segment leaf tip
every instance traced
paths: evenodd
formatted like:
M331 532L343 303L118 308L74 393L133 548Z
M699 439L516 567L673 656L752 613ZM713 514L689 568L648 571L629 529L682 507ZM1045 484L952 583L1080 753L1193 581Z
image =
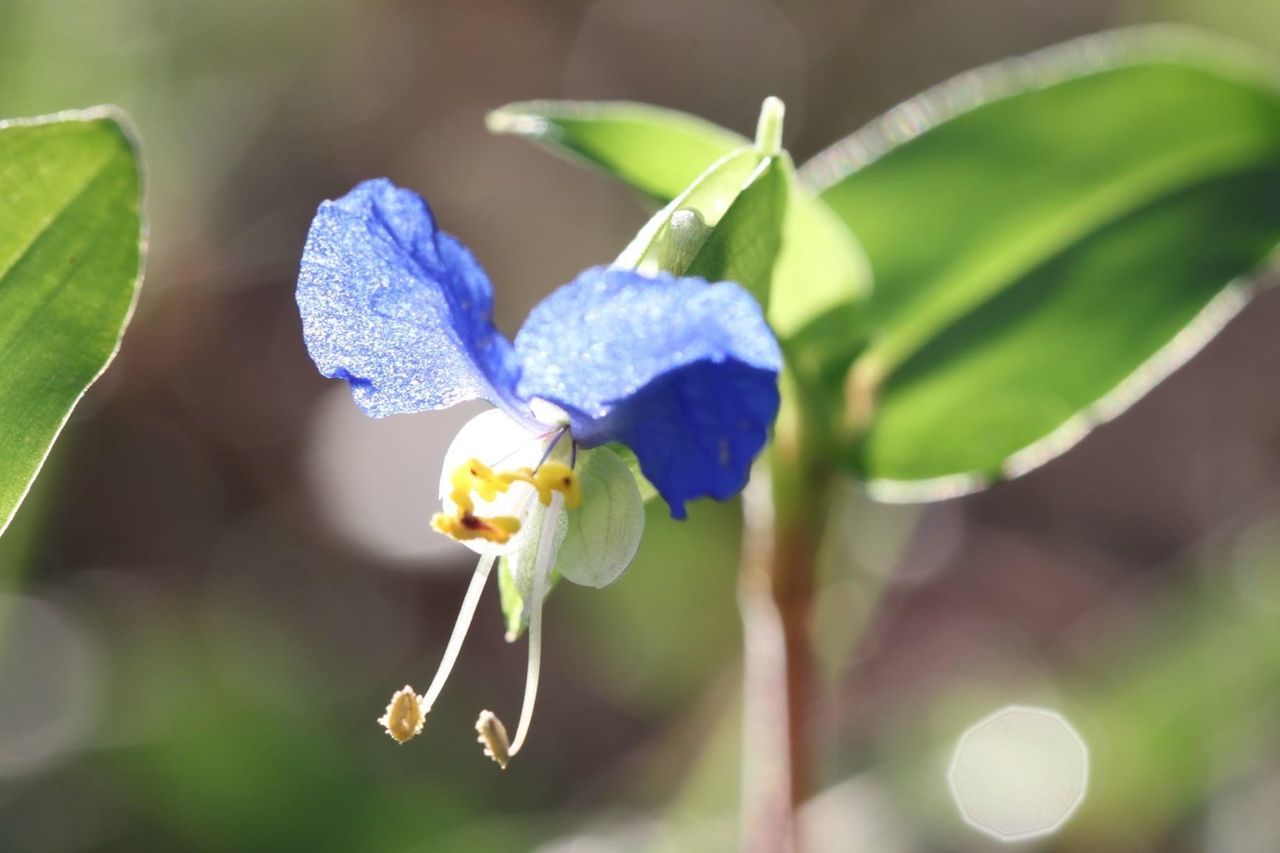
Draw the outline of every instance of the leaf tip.
M498 135L512 135L533 138L542 138L549 134L551 127L550 122L544 117L519 109L517 104L490 111L485 118L485 124L489 132Z
M785 106L782 100L775 96L767 96L763 102L758 122L755 143L756 148L763 156L770 157L777 156L781 150L783 123L785 115Z

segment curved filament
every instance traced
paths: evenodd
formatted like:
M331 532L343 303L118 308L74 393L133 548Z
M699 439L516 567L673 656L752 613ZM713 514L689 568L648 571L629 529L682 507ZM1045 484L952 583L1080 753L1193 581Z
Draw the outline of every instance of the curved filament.
M429 712L445 684L453 668L472 620L487 579L496 560L496 556L491 554L482 555L476 567L465 595L444 654L434 677L421 702L424 712Z
M539 684L543 603L546 593L546 587L555 554L554 544L556 528L564 499L560 492L552 492L550 505L545 514L537 548L531 595L531 606L528 632L529 656L525 690L521 714L515 738L509 751L509 755L516 755L524 744L530 726Z

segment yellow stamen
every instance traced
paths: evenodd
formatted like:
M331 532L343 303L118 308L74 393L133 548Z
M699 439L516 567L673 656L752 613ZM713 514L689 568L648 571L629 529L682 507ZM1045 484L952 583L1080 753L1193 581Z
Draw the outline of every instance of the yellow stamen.
M456 508L454 514L438 513L430 520L434 529L459 541L482 539L498 544L506 544L520 529L520 520L509 516L484 517L476 516L474 495L487 502L493 501L498 494L507 492L512 484L518 482L526 483L536 490L540 502L545 506L550 506L553 493L558 492L564 496L564 505L571 510L581 505L581 482L569 464L555 461L545 461L537 469L523 468L508 471L496 472L476 459L469 459L450 474L450 499Z
M473 515L469 510L460 509L458 515L452 516L441 513L435 514L431 521L433 529L459 541L482 539L499 544L505 544L521 527L519 519L508 516L500 516L484 518Z
M563 494L566 508L574 509L581 505L581 484L571 467L561 462L549 461L539 467L533 477L535 487L538 491L540 500L545 506L551 503L551 492L558 491Z
M525 468L499 474L500 479L508 483L517 482L525 482L537 491L540 502L545 506L550 505L552 492L561 492L565 497L566 508L577 508L581 502L581 491L580 484L572 468L562 462L546 461L536 470Z
M483 501L493 501L499 493L503 493L508 489L510 482L497 475L487 466L472 457L456 469L450 476L451 498L459 508L469 512L475 508L470 495L475 492Z

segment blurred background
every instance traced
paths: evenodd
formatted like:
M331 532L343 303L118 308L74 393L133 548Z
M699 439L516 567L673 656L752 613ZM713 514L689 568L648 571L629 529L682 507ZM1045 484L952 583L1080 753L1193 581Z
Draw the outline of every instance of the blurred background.
M765 94L787 101L787 142L799 162L914 93L968 68L1112 26L1145 21L1193 22L1274 51L1280 46L1280 6L1270 0L472 0L452 2L397 0L0 0L0 115L30 115L112 101L133 113L146 145L151 254L141 303L118 360L76 412L39 484L0 546L0 851L620 851L732 849L736 832L740 634L735 604L736 506L701 504L680 524L652 505L641 557L620 582L602 592L561 585L550 599L542 694L529 746L505 774L481 756L471 725L482 706L514 721L523 684L524 644L506 645L495 591L488 591L454 677L418 741L397 748L374 722L395 687L426 684L437 663L474 561L427 529L443 447L474 408L373 422L359 415L341 384L323 380L307 360L292 294L297 262L316 203L380 174L427 195L444 226L473 248L496 282L498 323L511 334L534 302L584 267L613 258L647 214L626 190L519 141L486 135L483 114L509 101L540 97L637 99L688 110L748 134ZM965 826L951 802L945 770L958 733L997 707L1018 701L1050 705L1068 717L1091 747L1091 791L1077 816L1037 849L1069 851L1277 851L1280 842L1280 393L1280 292L1263 293L1205 352L1121 418L1038 472L979 495L923 508L871 506L850 489L826 557L816 624L824 700L810 712L823 778L803 821L815 851L980 851L999 846Z

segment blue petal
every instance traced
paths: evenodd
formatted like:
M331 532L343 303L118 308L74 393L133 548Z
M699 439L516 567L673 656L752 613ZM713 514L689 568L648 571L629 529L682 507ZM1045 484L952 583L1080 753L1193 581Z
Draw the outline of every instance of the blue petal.
M468 250L453 237L437 229L432 213L423 198L384 179L363 182L343 198L322 203L311 226L302 261L296 294L308 350L322 375L348 380L358 406L374 417L446 407L480 397L521 414L525 408L513 397L518 370L511 343L492 325L492 287L485 273Z
M726 282L710 285L700 278L647 277L631 271L596 268L587 271L535 307L516 339L516 350L523 369L518 391L523 398L541 397L558 405L570 415L572 435L587 447L620 440L635 452L643 472L670 505L675 518L684 517L684 501L703 496L726 499L745 486L751 462L762 448L779 405L777 376L782 364L778 345L754 299L738 285Z

